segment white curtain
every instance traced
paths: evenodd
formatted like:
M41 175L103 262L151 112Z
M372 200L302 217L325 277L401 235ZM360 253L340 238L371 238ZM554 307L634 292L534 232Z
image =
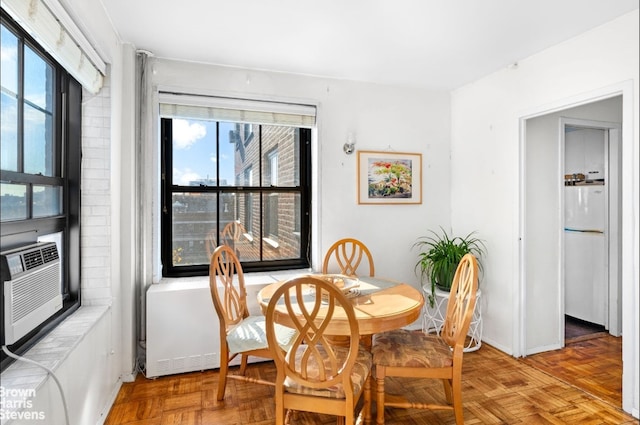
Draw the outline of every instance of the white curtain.
M136 261L136 294L139 298L140 304L137 320L139 325L138 334L140 344L143 345L146 340L146 291L153 281L153 221L149 218L154 216L153 207L152 191L154 175L153 146L153 138L154 112L152 86L151 80L153 59L148 52L138 51L136 57L136 161L135 182L136 192L135 196L136 202L136 251L138 257Z

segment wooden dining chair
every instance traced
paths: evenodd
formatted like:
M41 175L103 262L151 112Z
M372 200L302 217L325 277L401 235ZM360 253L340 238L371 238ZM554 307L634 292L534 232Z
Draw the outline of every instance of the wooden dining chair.
M338 423L354 424L358 417L370 421L371 394L370 390L371 354L359 346L359 329L353 306L340 289L331 283L312 276L305 276L288 280L276 290L270 300L266 311L267 337L277 371L275 383L276 425L284 424L287 410L321 413L338 416ZM340 346L332 345L325 331L333 316L348 317L348 327L344 331L349 337L346 345ZM296 329L299 335L285 354L276 347L276 323L283 323ZM361 397L365 400L360 411L356 416L355 409Z
M296 334L294 330L281 326L277 328L279 344L272 350L269 349L266 334L265 316L251 316L247 308L245 283L241 265L232 248L226 245L221 245L215 249L210 262L209 281L212 300L219 320L220 336L220 365L217 400L223 401L228 377L261 384L273 385L275 383L245 376L248 357L253 356L272 359L272 352L285 349L289 346ZM241 356L239 375L229 375L229 364L237 355Z
M476 302L478 267L476 258L471 254L466 254L458 265L450 292L445 319L439 335L435 334L426 334L420 331L396 330L374 335L372 350L376 384L377 424L384 424L384 415L385 407L432 409L445 409L454 411L456 424L460 425L464 423L462 400L462 364L465 341ZM390 377L442 379L447 404L438 405L397 399L385 398L385 377Z
M364 243L356 239L350 238L345 238L337 241L330 247L325 255L322 269L322 273L329 273L337 267L340 273L351 276L359 276L358 270L362 264L362 271L366 271L365 267L368 263L369 268L368 273L372 278L375 274L375 270L373 258L369 250Z

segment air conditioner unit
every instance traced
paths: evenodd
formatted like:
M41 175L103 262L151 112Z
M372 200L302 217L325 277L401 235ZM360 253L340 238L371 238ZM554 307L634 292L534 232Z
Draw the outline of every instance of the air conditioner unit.
M61 266L56 244L52 242L44 242L30 245L0 253L0 265L4 291L4 310L5 344L13 344L62 308Z

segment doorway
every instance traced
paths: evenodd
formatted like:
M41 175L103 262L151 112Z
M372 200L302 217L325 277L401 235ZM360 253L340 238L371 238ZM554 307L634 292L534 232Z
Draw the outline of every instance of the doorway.
M525 237L524 254L524 336L524 354L528 355L565 348L567 305L576 301L571 299L571 289L567 292L565 281L567 270L565 262L568 247L575 241L571 241L567 244L565 232L565 174L569 174L570 184L574 173L585 175L575 177L584 181L600 179L599 174L606 174L606 185L596 185L601 189L607 189L606 227L599 229L608 236L609 240L603 248L608 269L605 276L606 292L590 299L602 303L603 317L596 320L614 336L620 336L622 328L622 313L621 298L622 288L620 251L621 239L620 196L622 96L618 96L526 119L526 141L523 146L524 174L523 196L525 200L523 220ZM602 137L608 147L601 167L593 167L582 164L585 172L565 172L565 137L568 127L569 131L588 129L592 136ZM588 323L593 320L586 316Z
M544 170L545 161L557 161L558 149L538 153L537 144L530 140L530 125L538 118L556 113L567 117L566 111L574 112L585 106L593 114L579 118L605 120L611 122L622 122L620 156L622 180L620 198L622 207L620 213L621 242L618 254L621 286L618 300L619 310L623 317L620 333L625 339L617 338L622 344L622 405L624 411L637 415L638 361L637 242L637 156L633 154L637 149L637 138L634 134L634 124L637 120L634 106L637 102L632 80L561 99L529 109L520 115L519 164L519 200L518 234L519 238L517 310L514 318L518 324L516 356L525 356L539 352L557 349L560 345L560 320L550 320L560 318L560 297L559 234L549 235L548 229L539 224L540 218L535 216L537 201L548 203L556 198L558 211L555 225L560 225L559 196L552 192L558 181L552 181L550 186L539 188L537 182L531 182L532 174L537 168L529 162L535 154L543 164L537 171ZM556 141L559 133L557 124L555 131L551 131L550 138ZM545 247L541 240L548 237L550 241Z
M527 236L524 249L525 274L524 301L526 314L524 318L524 355L563 348L565 328L565 274L564 259L565 249L564 226L564 127L568 125L607 129L611 139L618 138L616 142L611 143L608 161L617 171L609 170L611 185L618 187L620 123L622 119L622 95L540 116L526 120L526 143L524 147L525 174L524 197L524 232ZM609 205L615 205L615 212L609 214L612 228L609 232L610 240L608 251L609 265L609 289L607 318L609 330L615 335L619 335L621 328L621 308L620 304L621 280L619 272L620 262L618 258L620 225L619 214L619 190L612 190Z
M607 331L604 326L596 324L595 323L582 320L569 315L565 315L565 346L570 343L575 341L579 341L601 335Z

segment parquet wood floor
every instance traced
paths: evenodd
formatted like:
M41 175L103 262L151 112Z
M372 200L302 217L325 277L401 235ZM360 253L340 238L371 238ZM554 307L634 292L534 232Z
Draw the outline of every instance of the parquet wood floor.
M618 408L622 407L622 338L614 337L605 332L580 336L567 341L564 349L541 353L524 358L521 361L547 373L567 383L583 390Z
M567 380L553 377L549 373L532 366L535 355L524 359L515 359L484 343L479 351L464 354L463 389L465 424L638 424L638 421L600 395L594 396ZM163 377L148 381L140 373L134 383L124 383L104 425L166 425L170 424L193 425L223 424L228 425L272 425L274 416L273 387L229 380L225 402L217 402L214 397L219 373L215 370ZM573 354L551 360L535 360L540 364L553 365L560 374L560 363L573 363L576 358L587 364L590 356L589 373L597 375L610 367L608 349L597 346L595 342L573 348ZM387 425L404 424L455 424L452 413L446 412L387 408L385 415ZM443 399L441 382L407 379L387 379L388 392L405 394L411 398L426 400ZM292 423L304 425L335 424L335 417L300 412ZM250 364L248 369L251 376L272 380L275 374L273 362ZM584 385L594 392L594 385Z

